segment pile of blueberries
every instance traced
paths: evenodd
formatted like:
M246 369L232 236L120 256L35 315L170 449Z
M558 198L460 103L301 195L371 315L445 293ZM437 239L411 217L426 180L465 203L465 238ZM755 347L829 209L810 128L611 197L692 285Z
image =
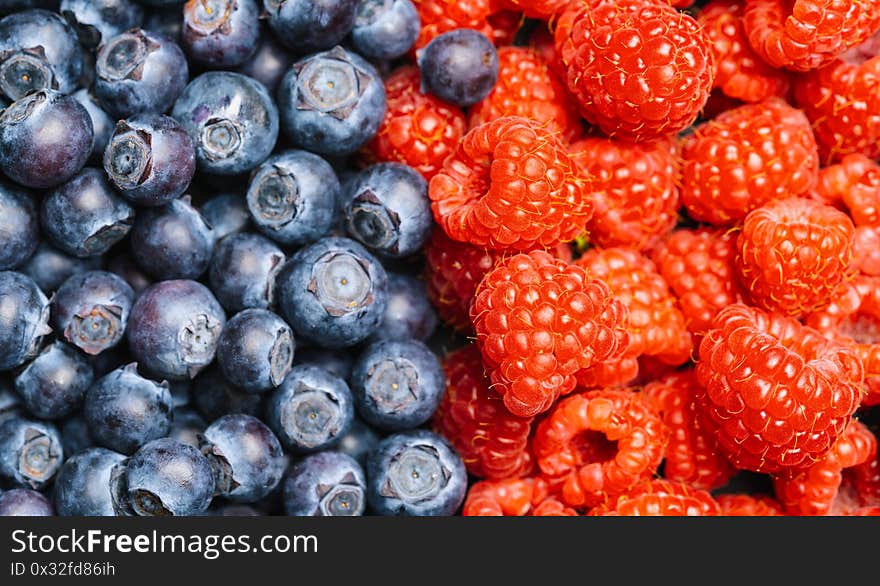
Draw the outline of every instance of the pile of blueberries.
M412 48L421 27L411 0L190 0L0 0L0 343L0 515L450 515L459 510L468 484L462 459L428 424L444 392L445 378L437 353L455 343L436 318L420 278L422 248L433 226L426 182L417 171L396 162L356 167L351 156L376 134L387 107L381 73ZM487 93L495 81L490 70L449 76L449 53L467 51L472 41L441 35L421 54L424 86L449 100L466 101Z

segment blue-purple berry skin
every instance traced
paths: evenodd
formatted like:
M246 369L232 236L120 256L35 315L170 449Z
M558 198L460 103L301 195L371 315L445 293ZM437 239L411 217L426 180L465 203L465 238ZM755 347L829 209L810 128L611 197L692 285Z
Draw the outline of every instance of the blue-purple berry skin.
M247 208L244 197L236 193L224 193L215 196L204 202L199 208L204 219L213 230L218 244L225 236L248 231L251 227L250 214Z
M312 365L325 369L333 375L346 381L350 380L349 379L354 359L353 354L346 349L329 350L321 347L312 346L297 350L294 361L294 365Z
M202 434L208 425L202 416L193 408L187 405L175 406L173 411L172 422L168 437L172 438L195 447L199 447L199 435Z
M91 448L96 447L94 442L88 429L88 425L81 411L79 411L59 422L58 426L61 438L63 449L68 459L77 454Z
M212 290L223 307L231 312L237 312L248 308L269 309L276 304L276 290L275 283L276 275L286 259L284 252L273 242L259 234L246 232L238 234L232 234L218 242L213 253L209 269L208 277Z
M55 512L51 503L44 495L37 491L24 488L17 488L0 494L0 517L43 517L54 516Z
M339 440L335 447L338 451L346 454L353 458L362 466L366 466L366 462L369 455L378 444L381 438L380 434L356 415L353 420L348 432L343 436Z
M0 425L0 477L11 481L14 486L42 490L53 480L64 460L64 453L58 430L53 423L17 416L5 420Z
M282 42L298 53L309 53L332 47L343 40L354 25L357 0L265 0L264 4L268 18L268 23Z
M31 277L41 290L49 294L57 290L60 285L71 276L91 270L98 270L104 260L102 256L79 258L64 252L42 240L33 254L18 270Z
M348 455L334 451L324 451L306 457L293 465L285 477L283 485L284 512L289 516L363 516L366 506L366 479L361 465Z
M76 31L79 39L84 47L94 50L103 42L130 29L140 27L144 18L144 11L142 6L132 0L61 0L60 7L60 12Z
M136 298L154 282L137 264L131 255L130 252L122 252L111 257L107 262L107 270L112 272L126 281L133 290Z
M55 420L65 418L82 405L84 396L94 379L93 369L87 359L73 347L61 341L57 341L47 346L19 372L15 379L15 388L23 404L30 414L40 419Z
M264 84L271 96L275 95L278 85L294 60L294 54L279 42L274 34L269 30L268 25L264 25L259 40L259 44L254 54L234 71L248 76Z
M6 270L15 268L21 265L30 258L38 246L40 237L38 205L33 195L26 190L7 181L0 179L0 270Z
M295 342L293 333L289 325L275 313L262 309L247 309L230 318L221 334L217 352L217 361L226 379L246 392L263 393L279 386L290 371L295 351Z
M356 12L355 22L351 34L351 41L354 48L358 53L369 59L384 60L395 59L404 55L411 49L418 37L421 29L421 22L417 9L411 0L359 0Z
M89 116L92 123L94 139L92 151L88 159L88 163L93 164L101 164L106 147L113 133L115 125L115 121L101 106L96 99L88 89L81 89L70 95L84 107Z
M48 298L30 277L16 271L0 271L0 371L10 370L22 365L36 355L45 337L52 331L49 325L50 310Z
M418 59L423 91L432 93L443 100L461 107L468 107L485 98L492 90L498 81L499 63L497 52L493 44L484 34L472 29L460 28L438 35L420 52Z
M193 381L192 392L192 401L196 409L209 423L227 414L235 414L239 413L256 416L262 416L264 409L264 396L260 394L247 393L226 380L219 367L215 362L198 375Z
M259 0L203 0L189 3L183 8L182 43L187 53L192 60L209 67L227 69L239 66L251 57L259 44L260 30L259 21L261 9Z
M414 339L426 342L435 331L438 323L436 312L427 295L425 281L411 275L396 273L389 273L388 288L388 301L382 323L370 337L368 341Z
M55 481L53 495L57 514L61 516L71 516L106 517L115 515L110 484L111 474L114 468L125 460L125 455L102 447L93 447L74 455L67 459L59 472Z

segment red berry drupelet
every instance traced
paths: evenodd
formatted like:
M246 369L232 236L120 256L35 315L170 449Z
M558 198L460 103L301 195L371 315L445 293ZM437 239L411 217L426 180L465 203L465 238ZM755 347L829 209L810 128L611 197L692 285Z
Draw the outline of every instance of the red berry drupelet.
M708 491L693 488L685 483L677 482L661 479L651 479L643 481L613 501L594 508L588 514L598 516L718 516L721 510L718 503Z
M817 185L811 195L813 199L849 212L856 226L864 225L869 226L880 225L880 165L862 154L851 154L846 156L838 163L829 165L820 169Z
M785 514L782 505L772 498L766 495L741 494L737 493L719 494L715 498L721 509L721 516L747 516L751 517L760 516L784 516Z
M412 0L419 14L421 25L420 34L415 43L413 49L417 50L423 48L434 38L444 33L461 28L474 29L493 39L493 30L487 19L493 13L492 0Z
M605 282L592 277L582 268L558 259L543 250L519 254L498 262L481 282L471 307L471 315L485 366L490 375L492 389L502 395L504 403L512 413L521 417L529 417L548 410L559 396L570 392L575 388L577 372L601 362L621 357L628 344L627 323L628 313L624 304L614 297Z
M466 497L462 512L462 516L525 516L531 511L533 504L533 499L542 487L546 488L546 483L538 478L511 478L507 479L478 481L470 486Z

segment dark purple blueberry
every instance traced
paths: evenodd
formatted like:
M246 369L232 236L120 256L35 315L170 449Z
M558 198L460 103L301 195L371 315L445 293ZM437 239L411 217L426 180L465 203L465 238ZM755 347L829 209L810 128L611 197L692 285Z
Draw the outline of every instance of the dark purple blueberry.
M230 234L219 242L214 251L209 270L209 281L212 290L221 304L230 312L235 312L250 308L268 309L275 305L275 278L286 257L280 248L272 242L259 234L250 233Z
M118 515L137 516L192 516L201 514L207 510L214 496L215 488L212 468L209 461L196 448L169 438L161 438L146 444L131 457L114 467L111 477L111 486L114 508Z
M173 411L172 422L168 437L172 438L195 447L199 447L199 435L203 433L207 426L207 424L201 415L193 409L187 406L176 406Z
M125 455L100 447L94 447L81 452L67 459L58 474L54 486L54 501L59 516L115 516L110 485L111 474L114 467L125 460Z
M0 168L10 179L24 186L43 189L58 186L75 176L83 167L92 151L94 138L92 123L87 111L76 99L53 90L39 90L16 101L0 113Z
M381 439L378 433L361 419L355 416L347 433L339 439L335 449L350 456L356 460L361 466L365 466L367 458L370 453L376 446Z
M97 51L95 93L106 111L118 119L144 113L164 113L169 110L186 85L189 76L187 60L182 50L174 41L156 32L134 28L104 41Z
M141 28L161 34L171 39L180 44L181 40L182 23L180 2L176 2L163 7L157 6L146 11L143 24ZM146 1L136 0L141 4L148 6L153 6Z
M214 359L220 334L226 322L225 312L209 289L200 283L189 280L170 280L156 283L143 292L132 309L128 325L128 337L130 350L142 367L157 377L172 380L192 379Z
M7 14L27 9L40 8L48 10L57 10L59 2L59 0L0 0L0 15Z
M95 355L115 346L123 339L131 309L135 299L134 291L123 278L114 273L106 271L88 271L73 275L60 286L51 302L52 316L52 323L57 335L89 355Z
M415 339L425 342L435 331L438 321L435 309L427 297L425 282L419 278L404 274L388 273L388 301L383 319L380 325L369 338L370 341Z
M357 8L354 26L351 32L352 45L357 52L366 58L383 60L401 57L411 49L419 35L421 28L421 21L417 10L411 0L359 0Z
M297 350L294 361L294 365L303 365L307 364L317 366L326 370L335 376L344 380L348 381L353 363L354 359L351 353L344 349L336 350L329 350L318 347L312 347Z
M357 0L263 0L269 24L282 42L292 49L300 53L308 53L332 47L342 41L351 30L354 25Z
M63 419L81 406L84 395L93 382L94 376L92 368L87 359L72 347L60 341L56 341L44 347L42 351L19 372L15 379L15 388L25 407L31 415L41 419Z
M400 515L411 516L451 516L458 510L464 499L467 488L467 473L462 459L443 437L426 430L413 430L392 435L382 440L368 458L366 473L368 480L367 498L371 513L388 516Z
M261 416L263 412L264 400L262 395L244 392L227 381L216 364L210 366L197 376L193 381L192 394L193 403L198 411L204 416L207 421L211 422L227 414L234 414L239 413L257 416Z
M279 272L276 282L280 307L288 323L305 339L326 348L341 348L354 345L370 336L383 318L387 303L387 275L381 264L360 244L347 238L327 237L300 250L289 259Z
M21 265L31 257L39 243L39 217L37 203L32 195L23 189L9 182L0 179L0 270L12 269Z
M62 465L64 456L60 436L56 427L49 422L33 420L18 416L5 420L0 426L0 476L11 480L15 486L25 487L40 490L49 484Z
M250 228L250 214L247 208L244 197L236 193L226 193L213 197L202 204L199 209L204 219L213 230L217 243L226 236L232 234L243 232Z
M173 404L167 381L157 382L138 375L136 363L132 363L113 371L96 381L86 393L83 411L92 437L97 445L125 454L133 454L138 448L155 439L167 436L171 428Z
M343 211L347 233L375 253L385 257L400 258L410 256L421 250L429 235L433 224L433 219L426 181L418 171L402 163L389 162L372 165L361 172L351 185L346 197Z
M258 0L201 0L194 2L188 2L183 8L182 43L187 53L191 59L206 66L226 69L240 66L253 55L258 45L260 33L259 20L261 9Z
M328 234L334 222L336 207L335 202L339 196L340 186L333 167L318 155L303 150L289 150L271 157L260 166L252 176L247 195L247 205L254 224L259 231L276 242L288 246L301 246L315 241Z
M111 258L107 264L107 270L114 273L122 278L132 287L136 297L140 295L146 288L153 284L153 280L143 272L131 256L130 253L122 253Z
M72 276L87 271L100 269L102 257L78 258L63 252L45 242L41 242L34 253L18 270L33 279L39 288L47 293L53 292L66 280Z
M21 409L20 400L13 391L13 385L4 375L0 374L0 425L9 418L17 416L21 414Z
M230 503L225 503L215 508L213 507L209 510L214 516L235 517L253 517L264 516L261 512L253 506L248 504Z
M383 82L375 68L358 55L338 46L326 52L310 55L294 63L281 82L277 93L282 129L289 140L300 148L326 155L348 155L358 150L375 135L384 117L386 108L386 96Z
M423 91L432 93L443 100L461 107L468 107L485 98L494 88L498 78L499 66L498 56L494 45L485 35L475 30L461 28L444 33L432 39L420 54L418 60Z
M54 516L54 510L51 503L40 493L34 490L18 488L0 494L0 517L41 517Z
M72 94L72 97L78 101L86 110L92 122L94 138L92 151L89 158L89 162L100 164L103 158L104 152L113 132L115 122L103 109L92 94L87 89L81 89Z
M226 379L244 391L252 393L262 393L279 386L291 370L295 349L295 340L290 326L276 314L264 309L247 309L231 317L221 333L217 351L217 361Z
M287 516L362 516L365 510L367 485L364 472L360 464L348 455L338 452L326 451L308 456L291 467L284 480L283 487L284 508Z
M52 244L65 252L81 258L102 255L128 234L135 219L135 211L113 188L102 171L92 167L87 167L74 177L47 194L42 201L41 222L44 231Z
M194 176L196 165L194 146L189 136L175 119L159 114L141 114L118 122L103 154L102 163L109 179L124 197L137 206L159 206L178 198L187 190Z
M348 430L354 415L354 407L350 389L345 381L318 367L305 365L294 367L282 383L269 397L266 407L266 422L287 449L297 453L310 453L333 446Z
M64 453L69 457L96 446L88 429L88 424L80 411L70 416L59 422L59 429Z
M132 257L147 274L159 280L182 279L196 279L206 271L210 262L215 240L213 232L202 216L192 205L188 197L182 197L160 207L146 208L139 211L132 230L130 242Z
M96 49L101 43L129 29L141 26L144 16L144 9L138 4L130 0L61 0L60 12L75 29L81 43L89 49Z
M213 174L228 175L248 172L263 162L271 153L277 140L279 124L278 109L265 88L260 82L238 73L219 71L205 73L191 80L173 106L172 115L188 132L195 146L199 169Z
M171 394L173 407L176 408L188 405L190 402L190 390L192 385L192 381L188 379L183 380L169 380L169 390Z
M274 34L264 26L258 39L260 43L255 53L240 66L236 70L237 72L251 77L265 85L270 94L274 96L280 81L294 60L293 54L279 42Z
M50 314L49 301L32 279L24 274L12 271L0 271L0 371L10 370L25 363L37 354L45 336L53 331L48 325Z
M242 414L224 415L212 423L205 431L201 439L201 450L211 463L214 473L216 494L236 502L252 503L264 498L278 486L284 473L286 464L282 447L274 433L256 417Z
M19 100L33 90L51 89L66 94L73 93L82 70L82 55L76 33L59 14L39 9L33 9L9 15L0 20L0 93L13 102Z

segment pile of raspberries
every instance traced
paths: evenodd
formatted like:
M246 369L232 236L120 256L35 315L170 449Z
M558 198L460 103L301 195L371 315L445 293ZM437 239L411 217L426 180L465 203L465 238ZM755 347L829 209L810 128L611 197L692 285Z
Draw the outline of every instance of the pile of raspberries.
M382 127L365 152L371 160L405 162L426 176L436 226L426 250L428 292L442 319L469 340L443 357L448 390L431 424L457 448L473 479L464 503L463 515L880 515L880 464L876 437L880 394L880 134L880 0L672 0L415 0L424 27L417 46L448 30L473 27L498 44L499 82L487 98L464 110L420 91L418 69L404 66L387 79L388 110Z

